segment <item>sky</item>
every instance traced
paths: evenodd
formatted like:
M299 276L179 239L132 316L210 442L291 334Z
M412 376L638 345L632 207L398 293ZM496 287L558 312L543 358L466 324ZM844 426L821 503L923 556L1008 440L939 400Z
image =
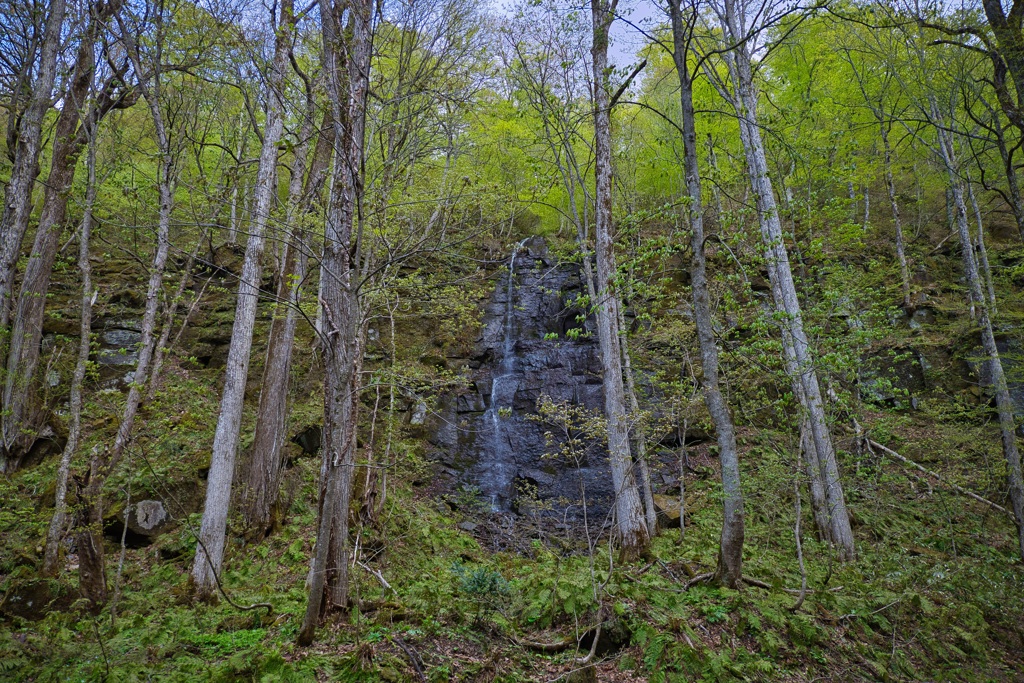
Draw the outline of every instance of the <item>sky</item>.
M636 54L645 42L641 30L646 31L667 19L654 0L619 0L618 12L622 19L617 19L612 26L609 60L618 68L627 67L636 63ZM508 8L512 4L512 0L489 0L488 4L497 12L509 12ZM575 4L580 4L578 0Z
M609 57L617 67L624 67L636 62L636 54L646 41L640 31L649 31L654 27L667 20L664 13L652 0L620 0L618 10L619 14L625 18L617 20L613 23L611 35L612 42L609 53Z

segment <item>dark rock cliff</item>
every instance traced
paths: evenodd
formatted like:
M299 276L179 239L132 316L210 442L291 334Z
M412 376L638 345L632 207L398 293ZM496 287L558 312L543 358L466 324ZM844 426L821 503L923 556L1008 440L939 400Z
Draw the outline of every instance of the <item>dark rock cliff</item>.
M592 321L579 322L583 311L573 303L586 289L578 265L555 262L541 238L532 238L519 245L485 307L482 331L469 362L471 382L467 391L443 401L432 425L432 440L449 472L463 488L478 492L482 502L496 512L542 511L576 523L583 520L585 498L590 525L602 522L613 496L607 465L607 455L597 434L579 434L581 446L570 456L561 453L566 434L561 426L540 420L536 406L541 396L599 413L604 409L597 339L591 333Z

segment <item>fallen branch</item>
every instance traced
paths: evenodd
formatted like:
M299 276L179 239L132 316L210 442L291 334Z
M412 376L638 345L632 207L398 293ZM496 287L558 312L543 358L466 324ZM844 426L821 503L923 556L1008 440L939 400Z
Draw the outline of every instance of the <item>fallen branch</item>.
M551 654L562 652L571 648L578 648L580 642L575 638L569 638L565 640L552 643L547 643L525 640L516 638L515 641L518 645L534 651Z
M699 583L707 582L715 576L714 572L710 572L708 573L700 574L695 576L691 579L685 584L683 589L684 591Z
M376 578L385 590L389 590L397 594L397 591L385 580L380 571L372 568L360 561L356 561L358 565Z
M872 447L878 449L887 455L903 463L912 467L942 483L952 489L977 501L993 508L1013 517L1011 512L1005 508L993 502L955 484L946 480L936 472L932 471L888 448L881 444L870 439L865 439L866 443Z
M401 610L402 606L397 602L380 599L358 600L354 598L350 598L348 602L348 606L358 608L360 612L366 613L379 611L383 609Z
M418 653L410 646L405 643L401 638L393 637L392 641L400 647L412 664L417 674L419 680L426 682L428 680L424 672L423 665Z
M777 589L790 594L797 595L807 594L808 595L818 592L836 592L842 590L844 586L838 586L822 591L816 591L812 589L803 589L781 588ZM742 582L748 585L768 590L776 590L774 586L763 581L749 577L743 575Z
M839 617L834 621L841 622L845 620L863 616L871 616L883 611L901 602L902 598L901 598L864 615L853 613L846 614Z
M600 622L598 625L588 628L583 631L584 636L576 637L570 637L564 640L551 643L547 643L522 639L519 638L513 634L511 639L518 645L537 652L548 653L555 653L562 652L571 648L578 648L581 640L588 633L600 628Z
M958 234L954 231L951 231L949 235L948 235L940 241L936 247L929 252L929 256L933 255L939 251L945 243L947 241L955 234Z
M659 587L656 589L663 592L682 593L687 592L690 588L699 583L706 583L714 577L714 573L712 572L697 575L684 584L682 588L677 588Z

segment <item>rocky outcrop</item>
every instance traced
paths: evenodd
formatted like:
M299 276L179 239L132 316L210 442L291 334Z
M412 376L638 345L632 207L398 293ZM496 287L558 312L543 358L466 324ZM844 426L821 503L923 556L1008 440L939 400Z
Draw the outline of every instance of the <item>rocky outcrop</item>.
M483 501L495 511L539 510L575 521L583 519L585 498L589 521L600 524L613 496L605 451L598 435L580 434L583 446L572 458L560 453L564 437L559 427L540 421L536 405L541 396L599 413L603 407L602 382L596 337L591 334L592 324L574 302L586 291L577 265L555 262L540 237L523 242L509 263L512 271L499 274L493 295L485 306L482 333L469 360L470 382L467 392L442 399L428 425L428 433L441 458L463 487L476 487Z

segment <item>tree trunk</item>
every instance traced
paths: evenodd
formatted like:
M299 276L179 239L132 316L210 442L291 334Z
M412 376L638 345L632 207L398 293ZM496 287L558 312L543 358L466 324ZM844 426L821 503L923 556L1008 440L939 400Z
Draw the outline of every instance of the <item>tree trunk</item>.
M50 107L56 72L57 55L61 44L61 34L66 12L66 0L52 0L43 34L37 78L32 87L32 96L18 127L17 144L14 153L14 166L5 192L3 212L0 222L0 331L9 324L16 267L32 208L32 196L35 179L38 175L43 119ZM0 474L7 471L6 457L0 460Z
M895 235L895 246L897 257L900 267L904 309L909 309L911 305L911 292L909 270L905 252L905 244L892 170L892 153L888 135L888 128L884 120L879 117L880 130L883 143L883 157L885 182L893 220Z
M801 420L800 431L800 449L804 456L800 459L805 466L808 479L808 488L811 500L813 517L818 535L821 540L829 544L833 544L832 531L828 503L821 469L808 420L804 416ZM793 383L795 390L799 388L799 381Z
M1007 184L1011 207L1018 230L1018 234L1021 240L1024 241L1024 203L1021 196L1016 166L1013 160L1013 154L1007 147L1004 128L997 112L992 111L993 126Z
M102 506L99 498L100 490L92 484L104 478L100 471L100 456L94 453L91 465L90 481L80 493L79 519L77 525L76 537L79 565L79 591L82 597L89 601L91 612L95 615L99 613L107 600L107 587L103 544L102 521Z
M864 215L863 224L865 232L869 229L870 219L870 188L866 183L863 187L864 207Z
M117 1L94 7L86 31L81 35L69 86L62 94L63 106L57 121L50 169L45 186L44 200L33 248L22 283L11 333L3 397L4 412L2 420L4 444L8 459L8 469L15 469L34 442L42 410L38 404L34 379L39 360L46 296L66 217L68 200L74 179L76 166L84 144L88 141L100 118L112 106L107 93L102 107L96 106L83 118L95 74L95 45L106 21L120 7Z
M1017 524L1019 551L1024 560L1024 479L1021 471L1020 456L1016 441L1013 406L997 345L970 234L967 209L960 180L958 164L950 131L942 125L936 104L931 100L932 115L938 131L940 153L948 174L950 194L955 211L955 224L961 244L961 252L964 270L981 334L983 348L988 358L988 369L997 407L1004 455L1007 465L1009 495Z
M1024 134L1024 109L1021 105L1024 97L1024 37L1021 30L1020 4L1016 2L1008 3L1011 7L1008 15L1001 0L982 0L981 4L992 31L997 49L992 50L991 57L996 65L994 77L990 83L995 87L1001 107L1011 122ZM1012 83L1016 97L1009 91L1007 75ZM991 51L991 45L985 44Z
M312 136L315 105L311 98L295 155L289 187L286 225L293 233L283 241L283 269L278 288L277 300L286 303L283 317L278 314L272 320L257 417L255 436L246 473L246 498L243 510L248 531L253 538L262 538L274 524L274 511L279 493L283 446L285 441L290 371L302 284L306 278L308 260L305 243L304 217L320 185L317 179L323 175L329 162L332 137L322 130L317 142L308 183L303 185L309 141Z
M679 439L680 448L679 461L679 494L680 516L679 520L680 528L678 543L681 544L685 541L687 520L686 495L686 491L685 478L688 465L688 450L686 442L688 425L688 419L684 416L682 427L677 427L677 432Z
M968 177L967 185L968 196L972 206L978 228L976 245L978 260L988 299L990 316L995 316L997 312L996 300L993 281L984 238L984 225L978 200Z
M239 114L238 137L236 148L236 170L231 193L229 226L227 237L227 242L232 245L236 244L241 220L241 213L238 206L240 190L237 172L240 168L246 151L247 132L243 123L245 119L244 111Z
M356 268L359 262L359 233L353 230L362 194L365 117L368 92L372 34L372 1L354 0L343 7L328 0L320 0L323 34L323 64L329 99L333 104L334 148L335 156L326 224L321 275L322 338L325 368L324 391L324 437L319 524L307 608L297 640L300 645L310 645L324 613L330 607L348 607L348 514L354 471L356 443L356 407L358 402L361 318ZM341 17L344 9L350 21L343 35Z
M680 94L684 148L684 169L688 196L687 217L691 232L691 282L694 318L700 349L703 374L702 385L705 403L715 425L722 474L724 515L716 580L728 587L736 587L742 579L742 554L745 531L744 508L734 424L719 384L719 355L714 333L706 268L705 240L701 180L696 150L697 139L692 91L692 79L687 61L688 53L687 46L696 16L687 17L685 25L679 0L669 0L673 37L673 56L680 83Z
M83 594L94 601L106 599L105 571L102 538L102 486L119 463L129 442L148 378L154 347L154 336L163 278L169 251L169 233L174 195L175 165L160 103L160 66L162 13L158 12L154 18L158 25L155 65L151 75L152 87L140 80L138 86L149 107L155 130L159 152L158 169L159 206L156 245L147 288L146 306L142 321L139 356L114 443L107 451L94 453L88 481L81 494L81 525L78 533L80 578ZM135 44L129 39L130 33L119 15L117 19L135 73L145 73Z
M615 537L623 560L632 560L647 552L650 541L630 455L628 414L624 393L617 320L619 303L614 285L615 261L612 237L612 167L610 101L607 89L609 32L613 16L608 0L591 0L593 39L592 47L593 103L595 149L596 201L595 215L597 300L595 304L603 377L604 401L607 421L609 460L615 494Z
M793 395L797 400L800 412L799 426L801 447L804 451L808 477L808 484L817 531L821 539L830 544L835 544L829 502L826 492L827 480L814 439L798 361L790 329L785 323L780 321L779 326L784 356L786 371L790 378ZM779 302L783 297L777 278L773 277L770 272L770 282L774 300Z
M841 484L837 463L809 343L804 331L801 310L784 241L772 184L767 172L767 163L756 112L757 99L753 84L749 42L743 40L734 0L725 0L724 30L727 41L734 45L726 56L735 91L732 99L739 119L741 136L747 162L748 177L754 194L769 273L779 285L772 290L777 295L776 308L785 315L784 323L788 329L798 367L806 412L825 485L833 539L843 561L855 560L855 547Z
M88 180L82 221L79 238L79 265L82 281L79 351L70 391L68 439L63 451L57 473L54 511L47 534L42 574L51 578L58 573L60 556L60 544L63 539L67 522L67 486L72 459L77 449L81 430L82 391L90 353L92 308L94 292L92 287L89 251L93 207L96 195L96 150L95 131L90 137L87 158Z
M294 21L292 0L283 0L275 45L275 54L268 76L266 121L257 177L249 235L239 286L219 417L215 434L199 541L192 571L192 577L197 595L204 599L213 599L216 589L216 577L222 563L235 460L240 430L256 312L262 275L262 260L265 233L276 188L277 146L282 134L285 102L283 90Z
M618 313L618 325L620 337L622 357L622 366L630 412L633 417L634 433L633 441L635 448L634 459L638 467L639 483L644 505L645 517L649 535L653 538L657 531L657 518L653 495L649 466L647 460L647 449L646 436L642 425L639 421L641 412L636 390L635 381L626 333L626 328L623 311L620 306Z

